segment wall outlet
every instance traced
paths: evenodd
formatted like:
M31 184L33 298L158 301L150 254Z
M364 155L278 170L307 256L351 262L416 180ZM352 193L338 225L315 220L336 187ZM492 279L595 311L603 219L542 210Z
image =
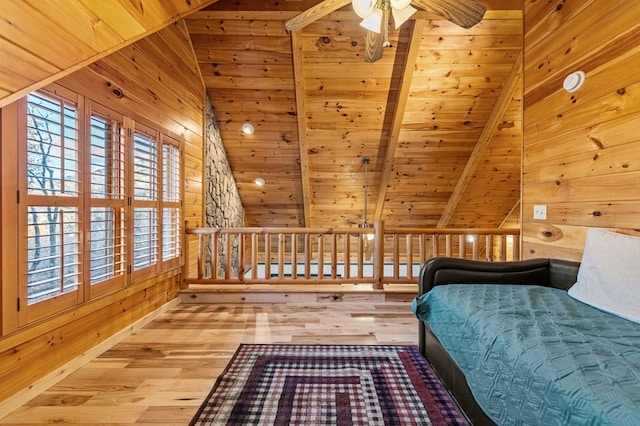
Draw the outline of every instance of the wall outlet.
M534 205L533 212L533 219L544 220L546 220L547 216L547 206L545 205Z

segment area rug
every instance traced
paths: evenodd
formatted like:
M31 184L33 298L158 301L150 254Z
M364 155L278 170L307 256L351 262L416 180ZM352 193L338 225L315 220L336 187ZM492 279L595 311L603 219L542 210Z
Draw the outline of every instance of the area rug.
M363 425L469 425L467 418L415 346L373 345L273 345L245 344L240 347L192 420L191 425Z

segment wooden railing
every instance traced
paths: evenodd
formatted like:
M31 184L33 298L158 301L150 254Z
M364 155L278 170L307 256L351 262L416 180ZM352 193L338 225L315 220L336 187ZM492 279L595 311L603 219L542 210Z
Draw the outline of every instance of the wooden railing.
M490 261L518 260L520 256L519 247L519 229L448 229L426 228L383 228L382 222L376 222L372 229L286 228L186 228L184 245L185 261L183 280L185 286L192 284L302 284L371 283L375 289L382 289L384 284L396 284L417 283L420 266L430 257L445 256Z

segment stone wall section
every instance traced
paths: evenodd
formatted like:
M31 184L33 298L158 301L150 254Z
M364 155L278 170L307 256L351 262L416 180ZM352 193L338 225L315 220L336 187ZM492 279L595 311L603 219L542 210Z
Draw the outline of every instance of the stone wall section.
M233 174L225 151L218 124L210 101L206 97L206 118L204 164L205 194L205 226L217 228L231 228L244 226L244 210ZM219 261L218 268L218 276L224 276L226 261L226 245L224 239L220 238L218 244ZM239 261L238 256L238 242L236 238L232 243L232 275L237 274ZM205 275L210 276L211 272L210 257L207 256ZM206 241L205 252L210 253L210 241Z

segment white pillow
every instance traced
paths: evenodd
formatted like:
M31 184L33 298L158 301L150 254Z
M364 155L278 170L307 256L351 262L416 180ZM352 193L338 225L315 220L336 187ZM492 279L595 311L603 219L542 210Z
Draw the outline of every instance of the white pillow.
M587 232L585 247L576 282L567 292L570 296L582 302L618 316L640 323L640 237L621 234L598 228L590 228Z

